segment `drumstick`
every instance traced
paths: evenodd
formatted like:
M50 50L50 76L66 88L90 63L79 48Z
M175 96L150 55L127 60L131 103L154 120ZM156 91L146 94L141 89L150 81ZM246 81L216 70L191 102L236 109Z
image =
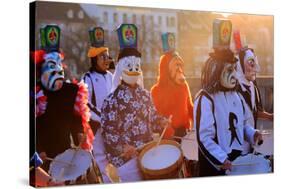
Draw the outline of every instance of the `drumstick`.
M143 147L149 143L150 142L146 143L136 148L136 151L140 151ZM122 154L117 157L122 157L126 154L124 153L120 153Z
M253 162L255 163L240 163L232 164L232 166L248 166L258 164L258 162ZM224 167L223 166L222 164L221 166L217 166L220 168Z
M164 129L161 134L160 138L159 138L157 143L155 147L157 147L160 143L168 126L170 125L168 124L167 123ZM172 115L170 115L169 117L169 121L170 123L172 119Z
M188 140L193 141L193 139L183 137L173 136L173 138L178 139L184 140Z
M246 166L258 164L258 162L253 162L255 163L242 163L232 164L232 166Z
M66 164L70 166L76 166L74 164L67 162L59 160L56 160L52 158L47 157L44 159L55 162L62 163Z

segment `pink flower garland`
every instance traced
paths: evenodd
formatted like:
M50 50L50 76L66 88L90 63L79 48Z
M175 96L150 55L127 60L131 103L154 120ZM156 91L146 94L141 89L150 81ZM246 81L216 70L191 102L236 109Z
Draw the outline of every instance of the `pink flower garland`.
M87 139L85 143L83 143L81 147L84 149L89 150L93 149L92 148L92 143L94 139L94 136L91 128L88 122L89 122L90 118L90 110L87 104L88 104L88 90L86 85L82 82L81 82L77 84L79 88L77 94L75 101L74 108L75 113L76 113L82 117L82 124L84 129L84 133L87 135Z

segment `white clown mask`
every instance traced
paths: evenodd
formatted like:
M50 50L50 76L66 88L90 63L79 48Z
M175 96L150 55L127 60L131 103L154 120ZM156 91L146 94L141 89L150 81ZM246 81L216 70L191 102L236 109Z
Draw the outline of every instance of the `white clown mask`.
M115 72L113 76L113 87L112 91L114 91L120 83L121 79L126 83L132 85L137 84L142 87L143 87L143 77L141 68L140 63L141 63L141 59L140 57L132 56L127 56L129 57L124 57L119 60L117 64Z
M233 89L236 85L237 81L236 76L236 63L227 63L225 64L220 77L220 84L224 87L228 89Z
M254 81L256 78L257 71L258 73L260 69L257 58L252 50L248 49L249 50L246 50L244 58L244 70L245 78L249 81Z
M56 91L62 88L64 77L64 72L62 64L62 56L57 52L51 52L53 53L49 53L44 56L44 63L42 64L41 73L41 82L44 87L48 90L52 91Z

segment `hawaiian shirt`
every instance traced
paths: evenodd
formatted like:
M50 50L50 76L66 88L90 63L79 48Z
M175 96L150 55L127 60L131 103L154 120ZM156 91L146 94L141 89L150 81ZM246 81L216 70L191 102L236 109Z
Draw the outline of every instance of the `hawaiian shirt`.
M128 160L121 156L123 152L124 145L128 144L137 148L143 145L148 142L153 140L152 136L153 132L161 133L163 129L160 124L167 118L161 116L157 114L151 98L150 94L147 90L137 86L133 88L123 83L118 86L118 88L106 98L103 104L101 112L101 125L103 132L103 136L108 160L115 166L119 167L126 163Z

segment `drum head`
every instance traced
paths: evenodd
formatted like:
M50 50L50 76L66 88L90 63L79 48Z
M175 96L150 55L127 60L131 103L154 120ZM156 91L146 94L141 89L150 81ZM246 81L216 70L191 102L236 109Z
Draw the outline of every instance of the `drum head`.
M160 170L168 167L174 164L180 158L181 154L181 153L180 149L173 145L169 144L160 144L159 146L155 147L152 148L147 151L146 152L143 156L141 160L141 164L142 164L144 168L152 170Z
M231 171L227 171L226 174L230 175L234 175L253 174L267 173L271 172L271 170L270 161L264 158L263 155L259 155L247 154L247 155L239 157L232 162L233 166Z
M50 165L50 167L49 172L52 177L58 181L71 181L75 180L80 176L86 173L88 169L92 164L92 157L90 153L90 152L84 150L78 149L80 150L73 149L69 149L67 150L61 154L60 154L54 159Z
M184 155L187 160L194 160L198 161L198 144L196 138L196 133L195 131L191 131L186 133L188 134L182 138L181 147Z

